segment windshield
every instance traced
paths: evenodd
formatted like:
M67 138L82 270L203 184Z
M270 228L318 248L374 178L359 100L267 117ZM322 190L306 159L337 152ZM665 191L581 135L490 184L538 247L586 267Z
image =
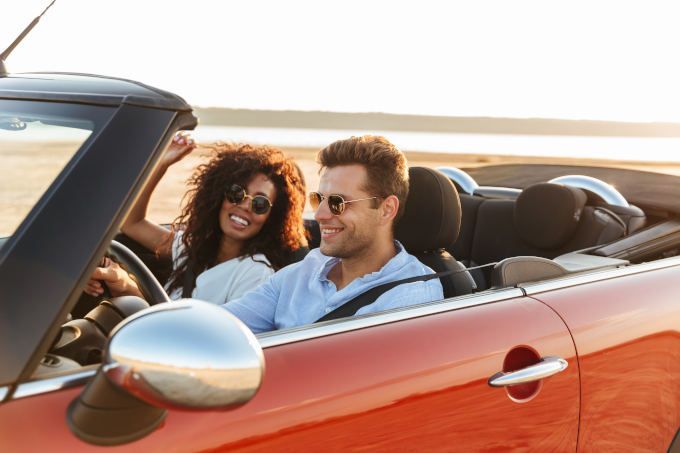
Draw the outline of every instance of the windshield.
M0 101L0 158L2 162L3 174L0 180L0 237L5 238L12 235L71 159L96 129L96 124L101 122L101 108L66 104L25 101Z

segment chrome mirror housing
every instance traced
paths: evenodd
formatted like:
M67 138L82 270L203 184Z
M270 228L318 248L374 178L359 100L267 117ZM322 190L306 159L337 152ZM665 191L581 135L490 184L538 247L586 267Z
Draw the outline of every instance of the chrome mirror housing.
M156 407L188 409L226 409L244 404L251 399L260 387L264 370L264 355L255 336L243 323L221 307L197 300L186 299L180 301L157 305L139 312L125 320L111 333L102 368L104 375L115 385L142 400Z
M233 408L248 402L259 389L264 374L264 356L258 341L250 330L240 321L221 307L197 300L187 299L176 302L162 303L135 313L120 324L112 331L105 353L104 362L95 375L78 397L72 401L67 410L67 423L72 432L84 441L97 445L120 445L146 436L159 427L170 409L216 410Z

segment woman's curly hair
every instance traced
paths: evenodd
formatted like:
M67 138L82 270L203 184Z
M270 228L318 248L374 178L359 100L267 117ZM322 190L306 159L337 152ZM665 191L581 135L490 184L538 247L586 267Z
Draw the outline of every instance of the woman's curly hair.
M169 278L168 293L184 286L187 271L192 279L205 270L215 265L221 238L223 233L220 226L219 215L227 188L236 183L245 188L255 174L262 173L272 181L276 188L276 197L269 216L259 233L244 244L241 254L249 256L260 253L264 254L276 270L284 266L294 251L307 244L302 217L305 200L305 188L303 176L294 162L279 149L267 146L253 146L246 144L235 144L219 143L210 147L214 155L208 162L199 166L188 182L190 187L185 196L185 206L173 223L173 231L184 230L182 238L183 252L177 259L178 264L173 270Z

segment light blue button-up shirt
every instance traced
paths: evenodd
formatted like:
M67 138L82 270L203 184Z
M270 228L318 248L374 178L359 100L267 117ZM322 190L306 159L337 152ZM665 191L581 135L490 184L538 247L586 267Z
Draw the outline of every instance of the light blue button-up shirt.
M298 326L312 323L338 307L375 286L392 281L433 273L433 271L407 252L399 242L395 241L398 253L379 270L356 279L345 287L338 291L334 283L327 278L328 272L341 260L337 258L325 256L317 249L311 250L302 261L283 268L256 289L245 294L240 298L223 305L228 310L240 319L255 333ZM443 290L439 279L432 279L428 281L420 281L399 285L384 293L374 302L358 310L357 314L371 313L426 302L443 299Z

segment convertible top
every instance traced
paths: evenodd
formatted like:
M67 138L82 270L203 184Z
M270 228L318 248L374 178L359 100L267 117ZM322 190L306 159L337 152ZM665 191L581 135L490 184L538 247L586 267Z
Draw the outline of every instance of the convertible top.
M507 187L523 189L533 184L548 181L559 176L572 175L583 175L597 178L613 186L632 204L646 210L660 210L680 215L680 177L658 173L634 170L600 167L567 165L525 164L502 164L463 169L481 186L492 186Z
M0 76L0 99L15 99L45 101L58 101L97 105L118 106L122 104L126 104L158 109L192 112L192 108L181 97L169 92L133 81L124 79L87 74L63 73L25 73Z

